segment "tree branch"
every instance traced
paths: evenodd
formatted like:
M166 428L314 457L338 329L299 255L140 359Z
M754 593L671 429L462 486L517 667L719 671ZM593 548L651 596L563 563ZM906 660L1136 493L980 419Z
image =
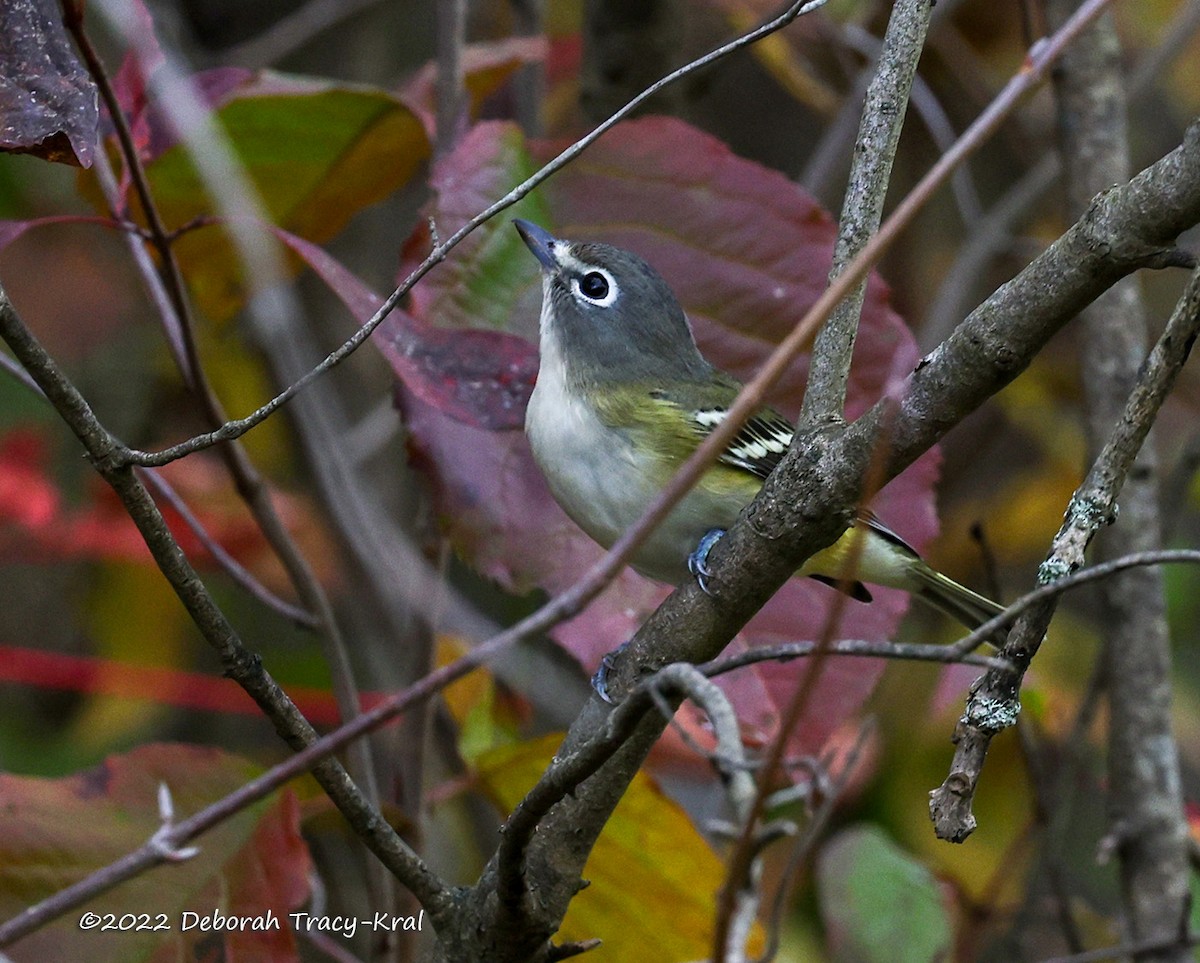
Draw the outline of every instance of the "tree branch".
M1145 362L1142 373L1103 451L1073 498L1063 526L1039 572L1039 581L1049 589L1082 566L1086 547L1097 530L1112 519L1117 496L1158 411L1188 355L1200 324L1200 270L1192 277L1163 334ZM938 837L959 842L976 828L971 806L987 750L994 735L1015 722L1019 708L1018 695L1022 677L1036 651L1055 608L1055 595L1048 595L1029 606L1018 620L1000 654L1013 665L1010 671L989 670L972 688L967 707L955 733L956 749L948 778L931 796L930 810ZM1196 125L1188 136L1200 155ZM1195 157L1195 176L1200 177L1200 156Z
M829 279L834 281L852 259L862 251L881 223L892 167L933 6L928 0L901 0L894 5L876 70L868 86L842 209ZM802 426L838 422L843 419L847 385L866 286L865 277L836 307L816 336L800 418Z

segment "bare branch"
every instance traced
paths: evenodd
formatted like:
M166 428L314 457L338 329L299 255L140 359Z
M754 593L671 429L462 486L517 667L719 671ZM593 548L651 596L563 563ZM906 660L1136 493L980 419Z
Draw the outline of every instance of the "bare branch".
M938 837L960 842L976 828L971 804L991 738L1015 722L1019 709L1018 694L1023 674L1037 650L1055 606L1055 589L1082 565L1086 547L1097 530L1112 519L1117 496L1160 407L1188 355L1200 324L1200 270L1194 273L1167 326L1143 366L1142 373L1106 445L1073 498L1064 524L1038 574L1042 587L1030 596L1000 655L1012 663L1011 671L989 670L974 687L955 733L956 748L950 774L942 786L931 794L930 810ZM1003 624L1010 616L1008 612L991 621ZM1139 553L1150 558L1160 553Z
M942 664L962 664L1001 669L1008 664L998 657L985 656L962 651L955 646L846 639L836 639L826 647L827 654L833 656L875 658L904 661L924 661ZM785 662L814 655L819 647L819 642L803 641L755 648L735 655L710 661L698 667L707 675L713 677L766 661Z
M319 628L319 622L311 613L279 597L257 579L214 539L177 491L162 475L158 469L138 469L138 475L150 488L178 514L221 568L245 592L268 608L298 625L310 629Z
M879 228L896 151L933 7L927 0L901 0L893 6L878 64L867 90L839 225L829 278L832 282L864 247ZM850 367L866 286L865 276L838 304L816 336L800 420L809 426L842 421Z

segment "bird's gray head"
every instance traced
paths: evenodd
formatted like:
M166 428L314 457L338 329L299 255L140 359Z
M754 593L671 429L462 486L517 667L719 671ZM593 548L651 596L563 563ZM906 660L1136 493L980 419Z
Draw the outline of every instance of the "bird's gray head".
M623 382L661 379L663 368L675 371L677 377L704 377L709 368L697 349L684 312L664 279L639 256L608 244L560 240L530 221L514 220L515 227L541 265L543 273L543 301L541 321L541 352L556 351L572 379L586 383L612 379Z

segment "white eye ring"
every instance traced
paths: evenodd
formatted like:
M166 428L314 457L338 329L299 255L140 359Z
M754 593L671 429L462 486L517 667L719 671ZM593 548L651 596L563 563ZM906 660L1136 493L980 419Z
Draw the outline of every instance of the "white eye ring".
M582 265L579 274L571 278L571 290L575 297L596 306L607 307L613 304L619 295L619 289L615 279L609 271L600 267ZM598 274L603 278L606 284L606 290L603 296L595 297L584 292L581 285L581 279L593 274Z

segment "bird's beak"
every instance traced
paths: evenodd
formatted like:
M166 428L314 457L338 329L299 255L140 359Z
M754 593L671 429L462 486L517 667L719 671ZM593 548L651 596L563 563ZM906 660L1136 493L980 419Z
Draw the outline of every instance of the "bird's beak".
M547 271L558 271L560 266L553 252L553 248L557 241L550 233L537 225L522 219L514 219L513 224L532 253Z

